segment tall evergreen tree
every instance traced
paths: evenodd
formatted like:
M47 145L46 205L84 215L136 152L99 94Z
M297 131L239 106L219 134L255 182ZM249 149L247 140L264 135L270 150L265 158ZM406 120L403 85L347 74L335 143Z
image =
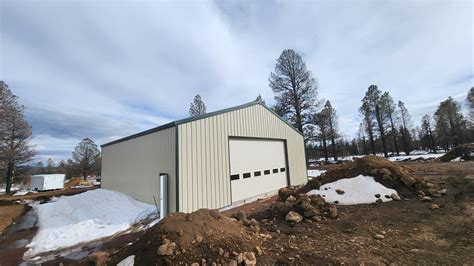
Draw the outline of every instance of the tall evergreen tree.
M329 100L325 102L325 105L323 110L326 114L326 116L329 132L329 139L330 137L332 147L333 155L334 160L337 161L338 160L337 153L336 143L335 141L339 134L338 135L338 130L337 115L335 110L332 106Z
M6 83L0 80L0 166L0 173L4 176L6 185L6 192L7 194L11 193L11 184L12 186L15 170L21 165L31 161L35 154L33 147L29 142L32 137L32 131L30 125L24 116L25 107L20 105L17 101L18 97L14 95L8 87Z
M428 140L432 151L435 153L436 153L436 146L433 135L432 126L432 120L430 116L429 115L425 115L422 117L421 126L422 132L424 132L424 134Z
M470 121L472 125L473 124L474 122L474 87L471 87L470 91L468 92L467 99L468 105L469 107ZM471 125L471 127L473 126Z
M464 142L465 133L466 129L466 122L461 112L460 104L455 101L452 97L448 97L448 99L440 103L435 113L436 128L437 134L436 134L444 144L447 149L451 146L456 146Z
M190 105L189 112L190 116L196 116L201 115L206 113L206 106L204 102L199 94L197 94L194 98L193 102Z
M329 159L327 147L327 142L329 135L329 127L328 123L327 112L326 113L324 109L314 115L313 118L313 122L317 129L316 137L315 138L321 142L323 149L325 160L327 163Z
M373 156L374 155L376 155L375 146L373 123L372 113L369 102L364 98L362 101L362 105L359 110L363 117L363 126L368 135L371 148Z
M276 104L274 110L288 121L301 132L303 133L303 127L311 122L311 116L315 107L317 87L316 81L311 72L306 68L306 64L298 53L290 49L285 49L277 60L275 68L275 72L270 74L269 81L269 85L272 89L275 95Z
M402 136L402 140L405 153L408 155L410 154L409 140L410 138L411 118L407 109L402 101L398 101L398 107L400 111L400 115L401 121L400 131Z
M383 107L383 109L390 125L391 130L390 134L393 138L393 142L396 154L399 156L399 150L397 136L397 132L395 124L395 120L397 119L396 106L389 92L384 92L381 97L381 104Z
M381 92L376 85L370 85L363 100L363 103L366 103L368 106L370 114L374 117L376 122L378 131L382 142L383 152L385 157L388 157L387 147L386 143L385 134L386 136L385 130L386 132L385 125L386 120L385 111L381 102Z
M256 101L265 104L263 105L267 104L265 102L265 100L263 100L262 96L259 94L256 99Z

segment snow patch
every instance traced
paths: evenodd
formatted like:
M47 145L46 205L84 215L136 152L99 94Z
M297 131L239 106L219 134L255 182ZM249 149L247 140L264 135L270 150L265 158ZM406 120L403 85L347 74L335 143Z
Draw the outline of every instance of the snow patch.
M357 177L341 179L333 182L322 185L319 190L312 190L307 194L321 195L327 202L332 203L337 202L342 205L362 204L373 203L378 199L375 195L379 194L382 201L391 201L390 195L394 193L397 194L396 190L390 189L375 181L374 177L370 176L359 175ZM335 191L338 189L343 190L345 194L339 194Z
M398 156L390 157L389 160L392 161L396 161L411 160L415 160L419 158L426 159L433 159L438 158L444 155L444 153L440 153L436 154L418 154L412 155Z
M321 175L323 173L327 171L325 170L308 170L307 173L308 177L317 177Z
M117 266L133 266L134 264L135 255L130 255L132 256L129 256L117 264Z
M61 197L52 202L33 206L36 210L38 214L38 221L39 229L36 235L28 246L29 250L25 253L25 257L32 257L38 254L75 245L81 243L104 237L110 236L116 233L126 230L135 223L148 217L152 214L156 212L155 206L143 203L121 193L103 189L97 189L72 196Z

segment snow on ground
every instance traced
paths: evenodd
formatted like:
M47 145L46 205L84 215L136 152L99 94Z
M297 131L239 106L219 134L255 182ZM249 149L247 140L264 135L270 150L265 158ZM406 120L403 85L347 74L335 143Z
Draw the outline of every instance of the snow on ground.
M132 256L129 256L117 264L117 266L132 266L134 265L135 255L130 255Z
M389 160L392 161L402 161L407 159L412 160L414 160L420 158L427 159L431 159L438 158L444 155L444 153L439 153L437 154L420 154L412 155L398 156L390 157Z
M29 193L29 191L23 190L19 190L21 191L17 191L14 195L15 196L21 196L25 195Z
M357 177L341 179L333 182L322 185L319 190L313 190L307 193L310 194L321 195L328 202L333 203L337 201L340 204L345 205L374 203L377 199L376 194L379 194L382 201L391 201L390 195L393 193L398 194L395 190L388 188L377 182L376 182L374 178L370 176L359 175ZM341 195L336 192L336 189L341 189L345 193Z
M325 170L308 170L307 173L308 176L311 177L317 177L321 175L323 173L327 171Z
M38 214L38 221L39 229L36 235L28 246L29 250L25 253L25 257L32 257L41 253L75 245L81 243L104 237L110 236L118 232L126 230L133 224L147 217L156 212L155 206L143 203L121 193L103 189L97 189L75 195L62 197L53 202L33 206Z

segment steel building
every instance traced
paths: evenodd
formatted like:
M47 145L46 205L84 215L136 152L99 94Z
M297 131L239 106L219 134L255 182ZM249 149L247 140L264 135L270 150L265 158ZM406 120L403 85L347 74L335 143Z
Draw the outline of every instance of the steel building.
M141 201L152 204L163 198L170 212L180 211L191 212L200 208L220 208L264 194L273 192L284 186L302 184L307 180L303 135L262 103L257 101L195 117L179 120L102 145L102 187L127 194ZM160 179L161 175L167 175L168 184L160 189Z

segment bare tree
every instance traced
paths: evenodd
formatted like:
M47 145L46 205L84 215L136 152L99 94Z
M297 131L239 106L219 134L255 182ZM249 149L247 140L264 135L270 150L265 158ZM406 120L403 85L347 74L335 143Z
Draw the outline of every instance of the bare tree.
M81 173L84 179L89 175L97 170L97 161L100 156L100 152L97 145L89 138L85 138L75 147L75 151L72 154L73 164L78 173Z
M29 142L32 137L31 127L24 117L24 113L25 107L18 104L17 98L3 81L0 81L0 121L3 121L0 124L0 171L6 179L6 192L7 194L11 193L11 187L15 173L15 170L20 166L32 160L35 154L33 147Z
M316 101L317 84L315 79L310 71L306 68L306 64L298 53L290 49L285 49L277 60L275 68L275 73L271 72L269 79L269 85L272 89L275 95L276 105L273 109L280 115L285 118L303 134L303 127L311 121L311 116L314 112Z
M201 115L206 113L206 106L204 102L199 94L197 94L194 98L193 102L190 105L190 107L189 112L190 116L196 116Z

